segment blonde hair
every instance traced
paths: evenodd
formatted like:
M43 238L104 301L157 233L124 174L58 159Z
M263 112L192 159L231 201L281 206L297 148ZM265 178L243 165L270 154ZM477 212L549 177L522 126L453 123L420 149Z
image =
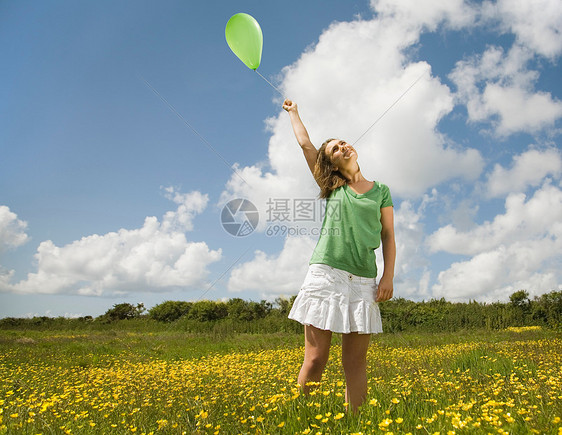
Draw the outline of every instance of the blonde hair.
M328 198L332 191L346 184L347 182L346 178L337 170L335 170L330 158L325 152L327 145L335 138L331 138L324 141L320 148L319 148L313 174L320 188L320 198Z

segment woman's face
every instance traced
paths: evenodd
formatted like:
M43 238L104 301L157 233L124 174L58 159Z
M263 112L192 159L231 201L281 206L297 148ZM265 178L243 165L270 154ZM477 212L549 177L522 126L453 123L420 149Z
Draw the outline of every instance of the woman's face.
M357 161L357 153L353 147L342 140L334 139L328 143L325 149L325 153L330 159L333 165L337 167L345 167L349 165L349 163Z

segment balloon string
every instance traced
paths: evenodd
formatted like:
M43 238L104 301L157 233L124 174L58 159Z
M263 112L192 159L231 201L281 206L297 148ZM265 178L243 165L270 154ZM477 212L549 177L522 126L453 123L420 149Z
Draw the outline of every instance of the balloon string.
M257 70L254 70L258 75L274 89L275 89L284 99L285 97L282 92L269 81L262 75Z
M361 136L355 140L352 145L354 145L370 131L388 112L408 93L426 73L427 72L424 72L390 105L375 121Z

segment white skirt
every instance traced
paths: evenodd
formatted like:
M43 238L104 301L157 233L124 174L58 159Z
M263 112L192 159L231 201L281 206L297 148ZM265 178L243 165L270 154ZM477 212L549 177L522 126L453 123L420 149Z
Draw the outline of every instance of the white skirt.
M299 322L304 325L311 325L317 328L338 333L345 333L356 332L364 334L382 333L382 324L379 308L375 300L377 286L375 278L369 278L357 276L345 271L322 264L311 264L307 274L290 312L288 317Z

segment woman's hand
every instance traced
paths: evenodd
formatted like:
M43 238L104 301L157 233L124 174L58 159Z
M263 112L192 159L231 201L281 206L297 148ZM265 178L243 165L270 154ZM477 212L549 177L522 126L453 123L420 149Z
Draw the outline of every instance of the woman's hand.
M295 111L297 111L297 104L294 102L288 99L285 99L282 108L288 112Z
M393 294L393 278L389 278L383 275L380 280L376 297L376 302L383 302L388 300L392 298Z

